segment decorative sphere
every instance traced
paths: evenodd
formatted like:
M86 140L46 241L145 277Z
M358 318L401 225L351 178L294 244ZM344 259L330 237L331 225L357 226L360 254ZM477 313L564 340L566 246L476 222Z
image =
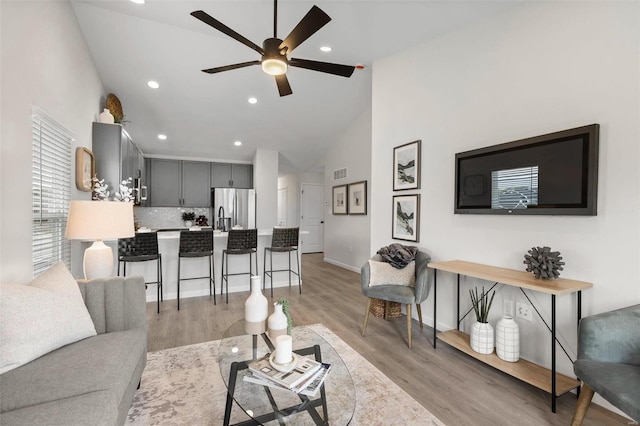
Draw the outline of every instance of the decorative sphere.
M558 278L565 262L562 262L562 258L559 251L551 251L550 247L532 247L525 256L524 264L526 265L526 271L534 274L536 279L551 279Z

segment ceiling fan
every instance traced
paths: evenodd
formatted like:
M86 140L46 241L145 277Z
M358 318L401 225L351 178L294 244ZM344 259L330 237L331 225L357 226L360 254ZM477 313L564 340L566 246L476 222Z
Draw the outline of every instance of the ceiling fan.
M314 5L284 40L277 38L277 0L274 0L274 36L264 40L262 48L201 10L192 12L191 15L205 23L229 36L259 53L262 56L260 60L251 61L202 70L206 73L212 74L260 64L265 73L274 75L280 96L285 96L293 94L286 74L288 66L292 66L346 77L350 77L356 68L352 66L295 58L289 58L288 55L297 47L328 23L332 19L323 11Z

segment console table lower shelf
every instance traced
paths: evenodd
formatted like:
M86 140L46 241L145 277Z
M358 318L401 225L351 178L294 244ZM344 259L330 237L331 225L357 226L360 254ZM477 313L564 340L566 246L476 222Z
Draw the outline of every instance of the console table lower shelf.
M501 359L494 353L486 355L477 352L471 349L469 335L459 330L450 330L436 334L438 339L476 359L496 369L514 377L546 392L550 394L552 391L551 370L523 359L516 362L508 362ZM573 378L557 373L556 374L556 396L559 396L567 392L580 386L580 382Z

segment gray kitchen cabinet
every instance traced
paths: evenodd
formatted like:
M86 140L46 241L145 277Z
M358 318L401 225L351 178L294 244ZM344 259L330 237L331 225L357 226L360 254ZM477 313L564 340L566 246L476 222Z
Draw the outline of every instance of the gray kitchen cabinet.
M210 165L206 162L198 162L162 159L151 159L150 166L150 186L151 206L160 207L208 207L210 203Z
M99 123L93 123L92 136L92 149L95 161L96 173L98 179L103 179L108 186L109 191L112 195L120 190L119 186L122 180L131 179L130 187L134 188L134 179L143 177L138 156L142 156L140 152L133 142L131 138L122 126L118 125Z
M216 188L253 188L253 166L249 164L211 163L211 187Z

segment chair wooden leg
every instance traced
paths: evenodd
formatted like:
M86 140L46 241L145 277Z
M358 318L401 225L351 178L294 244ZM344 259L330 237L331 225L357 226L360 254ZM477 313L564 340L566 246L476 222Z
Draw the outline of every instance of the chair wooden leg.
M412 320L411 310L412 304L407 304L406 307L407 324L408 340L408 347L411 349L412 345L411 324Z
M369 312L371 307L372 301L374 299L368 298L365 314L362 332L363 337L365 334L366 329L369 316Z
M417 303L416 304L417 312L418 314L420 327L421 329L423 328L423 324L421 308L421 304Z
M592 389L583 382L581 388L580 395L577 402L575 411L572 419L571 426L581 426L594 394L594 390Z

